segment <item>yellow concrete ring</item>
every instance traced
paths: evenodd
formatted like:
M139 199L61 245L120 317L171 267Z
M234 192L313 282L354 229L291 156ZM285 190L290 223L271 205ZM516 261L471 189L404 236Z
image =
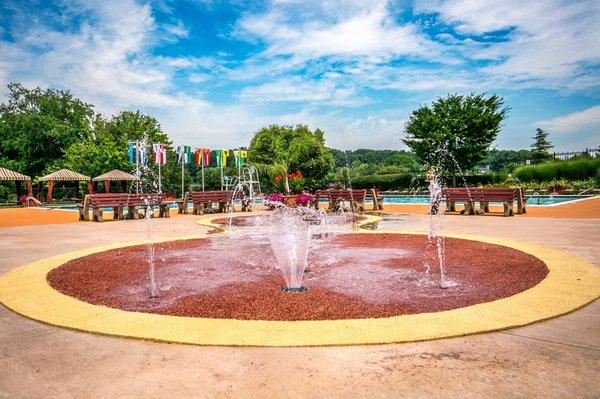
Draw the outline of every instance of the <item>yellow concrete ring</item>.
M597 268L570 254L549 248L484 237L451 234L450 237L480 241L510 247L533 255L545 262L549 270L547 277L532 288L507 298L447 311L380 318L318 321L262 321L184 317L132 312L90 304L60 293L47 284L46 276L49 271L72 259L111 249L142 244L146 242L131 242L100 246L43 259L15 269L0 277L0 302L10 309L29 318L53 325L100 334L166 342L206 345L243 346L299 346L377 344L428 340L494 331L524 325L568 313L600 297L600 273ZM200 238L187 236L178 239ZM397 234L412 232L393 231Z

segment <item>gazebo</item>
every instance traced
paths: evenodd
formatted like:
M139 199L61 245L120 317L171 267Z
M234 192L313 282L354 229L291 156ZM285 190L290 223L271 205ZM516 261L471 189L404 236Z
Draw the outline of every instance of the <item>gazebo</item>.
M30 197L33 195L32 184L30 177L20 173L4 168L0 167L0 181L15 181L16 185L17 197L21 196L22 190L22 181L25 181L27 186L27 192Z
M104 188L106 193L110 193L110 187L111 181L121 181L123 185L123 191L126 191L125 182L130 181L139 181L140 179L139 177L117 169L115 169L103 174L92 179L93 182L97 182L104 181Z
M38 196L42 195L43 182L48 181L48 189L46 201L48 204L53 202L52 194L54 186L54 181L76 181L77 183L80 181L86 181L88 193L92 193L92 185L89 177L79 173L73 171L68 169L62 169L40 178L39 179L38 192ZM78 197L79 191L79 183L76 186L76 197Z

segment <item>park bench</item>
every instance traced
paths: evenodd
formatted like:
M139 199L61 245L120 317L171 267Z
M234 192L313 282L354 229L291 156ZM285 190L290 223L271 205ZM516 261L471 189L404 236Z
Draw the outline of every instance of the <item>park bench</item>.
M383 210L383 199L381 195L380 189L374 188L371 189L366 191L366 199L371 199L373 204L373 209L374 211Z
M214 204L218 204L218 212L226 212L232 205L232 201L233 191L205 191L203 192L191 192L190 197L193 204L193 214L200 215L204 213L205 208L210 207Z
M320 189L315 191L313 202L312 205L316 208L314 209L319 209L319 204L321 199L329 199L329 190L320 190Z
M252 203L251 199L246 197L245 193L241 190L235 192L235 194L233 199L235 200L239 200L241 203L241 212L252 212Z
M489 202L499 202L503 204L503 216L514 216L514 202L517 201L517 213L525 213L526 209L521 188L448 188L443 191L446 201L446 211L451 212L456 211L455 206L456 202L464 202L464 210L460 213L469 215L489 213ZM480 203L479 209L475 209L475 201Z
M348 201L351 205L351 209L355 212L364 212L364 202L366 195L366 190L362 189L348 189L336 190L330 189L332 190L328 190L329 204L329 210L332 211L338 209L340 201Z
M127 204L128 208L127 219L140 219L139 210L141 208L147 212L151 212L154 206L159 206L159 217L170 218L170 203L165 201L165 195L158 193L144 193L140 194L128 194L128 199Z
M113 219L118 220L122 220L126 218L124 214L124 207L128 208L127 218L132 219L139 219L138 208L143 207L148 211L153 206L159 206L159 217L169 217L169 204L163 201L164 197L162 194L150 193L139 194L117 193L110 193L106 194L88 194L84 199L84 203L78 206L80 215L79 220L89 220L89 208L92 208L93 221L99 222L103 222L103 208L113 208Z
M178 206L178 214L187 214L188 212L189 194L191 193L187 192L186 192L183 197L182 199L176 201L176 202Z
M464 202L464 208L461 214L466 214L471 215L476 213L474 205L474 201L477 199L472 195L474 195L476 188L472 187L473 188L447 188L443 190L443 194L446 200L446 212L456 212L456 202Z

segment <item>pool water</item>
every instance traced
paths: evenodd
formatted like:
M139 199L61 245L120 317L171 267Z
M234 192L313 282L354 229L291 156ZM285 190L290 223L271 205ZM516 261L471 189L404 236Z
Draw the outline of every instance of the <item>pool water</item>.
M535 195L527 198L526 203L529 205L551 205L559 203L593 197L590 195ZM429 200L429 196L423 195L383 195L384 204L426 204Z

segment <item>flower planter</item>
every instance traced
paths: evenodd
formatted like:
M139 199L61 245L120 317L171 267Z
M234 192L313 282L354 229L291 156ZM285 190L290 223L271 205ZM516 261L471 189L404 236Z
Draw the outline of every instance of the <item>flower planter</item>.
M298 197L298 195L288 195L284 197L284 204L289 207L295 207L299 204L297 203Z

